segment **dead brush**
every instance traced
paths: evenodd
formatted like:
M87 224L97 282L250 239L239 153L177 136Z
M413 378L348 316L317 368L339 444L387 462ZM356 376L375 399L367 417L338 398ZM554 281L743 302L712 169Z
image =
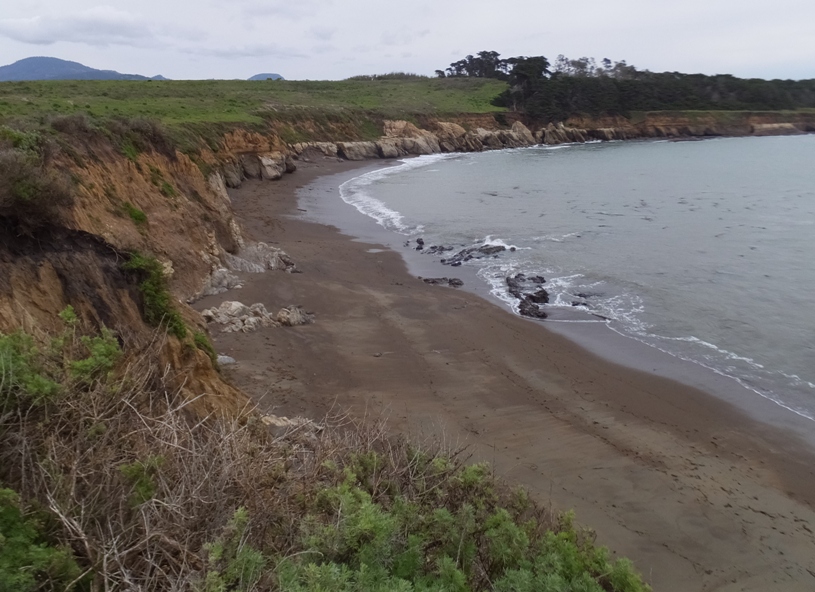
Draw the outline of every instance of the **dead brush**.
M56 542L70 547L83 575L58 589L101 591L180 591L356 589L418 589L515 590L510 578L539 578L529 565L576 566L582 571L562 576L590 578L595 590L645 591L629 564L610 564L604 550L593 548L591 534L574 528L570 520L532 502L522 490L513 490L496 480L486 465L468 464L466 450L431 439L419 443L388 435L385 421L356 421L338 414L319 425L308 422L275 434L256 409L247 409L236 417L199 416L191 410L196 401L168 388L171 369L158 365L161 334L134 354L113 356L110 335L97 342L77 335L75 316L62 313L69 328L45 356L24 340L17 350L9 350L0 334L0 482L18 492L29 507L43 508L57 521ZM30 396L31 373L60 387L37 399ZM613 578L633 584L616 585ZM96 367L87 360L102 359Z
M49 509L62 525L61 539L70 545L84 569L90 590L184 590L204 586L208 569L207 544L219 539L238 508L246 508L251 516L250 531L243 542L282 558L302 551L298 526L322 488L334 486L343 479L342 469L373 452L384 460L363 477L374 498L383 500L396 490L409 492L425 481L422 475L441 451L422 452L400 440L388 440L383 423L356 423L341 415L328 420L320 431L298 427L274 436L252 408L237 418L198 417L188 409L195 402L165 388L167 381L153 356L146 352L130 358L121 372L80 386L63 376L66 391L47 402L6 408L0 420L0 478L27 499ZM7 385L16 380L1 363L2 382ZM274 581L273 573L262 577L266 585ZM444 479L444 473L436 473L432 480ZM157 342L146 351L157 351Z

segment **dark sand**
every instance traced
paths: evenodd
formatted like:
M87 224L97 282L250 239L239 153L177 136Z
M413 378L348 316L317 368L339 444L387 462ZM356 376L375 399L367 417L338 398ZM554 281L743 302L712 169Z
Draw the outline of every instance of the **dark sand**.
M391 429L415 435L442 434L452 442L471 444L475 458L492 461L497 473L528 487L540 501L576 511L579 522L596 529L599 542L632 559L656 591L734 590L814 591L815 583L815 456L808 445L789 432L756 421L723 400L672 380L613 364L538 324L521 318L470 292L426 285L409 272L399 253L352 239L331 227L298 219L296 190L309 184L310 200L338 200L336 174L352 175L350 163L311 164L275 183L250 183L232 193L235 210L252 237L284 248L296 261L303 274L269 273L247 277L245 288L198 302L199 310L227 300L264 303L270 310L297 303L316 313L315 325L263 330L250 334L222 334L212 325L216 349L239 360L225 372L268 413L317 417L348 408L356 415L387 416Z

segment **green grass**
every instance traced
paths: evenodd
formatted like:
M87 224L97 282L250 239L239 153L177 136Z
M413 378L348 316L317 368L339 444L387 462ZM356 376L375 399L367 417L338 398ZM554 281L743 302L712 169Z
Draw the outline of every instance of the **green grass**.
M396 115L402 113L429 114L482 113L504 110L489 103L507 86L503 82L485 79L418 79L400 80L292 81L259 82L233 81L49 81L0 83L0 121L33 121L52 116L86 113L93 118L142 117L158 120L165 124L226 123L236 124L259 123L277 110L293 107L325 109L361 109Z
M169 333L182 340L187 334L187 329L181 316L173 304L174 300L169 290L161 263L152 256L133 253L123 267L127 271L135 272L139 277L139 289L143 298L143 314L146 321L153 326L166 326Z
M146 214L141 210L132 205L130 202L125 202L123 205L126 212L136 226L141 226L145 225L148 221Z

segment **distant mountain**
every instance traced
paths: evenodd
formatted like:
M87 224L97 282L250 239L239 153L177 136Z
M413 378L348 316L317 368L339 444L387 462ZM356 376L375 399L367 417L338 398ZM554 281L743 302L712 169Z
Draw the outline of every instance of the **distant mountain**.
M274 73L261 73L253 76L247 80L252 81L261 81L269 79L274 80L285 80L281 75Z
M11 81L58 80L167 80L161 76L149 77L131 74L124 74L110 70L98 70L76 62L63 60L51 57L30 57L18 61L12 64L0 67L0 82Z

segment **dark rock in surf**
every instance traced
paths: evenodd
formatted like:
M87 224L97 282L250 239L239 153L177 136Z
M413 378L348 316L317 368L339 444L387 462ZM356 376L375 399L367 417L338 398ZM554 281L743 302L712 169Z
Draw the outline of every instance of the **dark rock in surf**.
M535 304L527 299L523 299L519 306L519 313L523 316L531 318L541 319L545 319L549 316L543 311Z
M545 289L541 288L535 292L527 295L526 298L532 302L539 304L549 304L549 293Z
M450 258L446 259L443 263L448 265L457 266L464 262L472 260L496 255L507 250L506 246L498 245L482 245L463 249Z
M446 286L454 288L458 288L464 285L463 281L457 278L451 278L444 277L440 278L419 278L425 283L431 285L439 285Z

